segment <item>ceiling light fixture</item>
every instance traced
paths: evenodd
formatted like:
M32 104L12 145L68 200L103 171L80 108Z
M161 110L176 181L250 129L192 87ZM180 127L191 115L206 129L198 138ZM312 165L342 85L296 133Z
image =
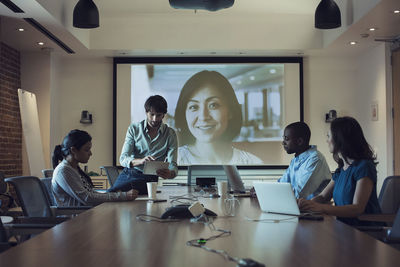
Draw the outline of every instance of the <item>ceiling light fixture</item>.
M400 10L395 10L393 11L395 14L399 14L400 12Z
M23 32L25 30L23 28L19 28L17 29L19 32Z
M369 31L375 31L377 29L375 28L371 27L373 28L369 28Z
M332 0L321 0L321 1L317 7L315 13L315 28L322 29L332 29L337 28L341 26L341 13L339 8L336 3Z
M211 11L217 11L221 9L229 8L230 7L234 4L234 0L212 0L214 1L206 0L169 0L170 6L177 9L192 9L196 10L201 9Z
M350 41L349 44L352 45L356 45L358 43L355 41Z
M41 46L45 45L44 44L44 42L38 42L37 44Z
M92 0L79 0L79 1L74 8L73 15L73 26L77 28L83 28L87 29L91 28L95 28L99 27L99 12L97 8L97 7Z

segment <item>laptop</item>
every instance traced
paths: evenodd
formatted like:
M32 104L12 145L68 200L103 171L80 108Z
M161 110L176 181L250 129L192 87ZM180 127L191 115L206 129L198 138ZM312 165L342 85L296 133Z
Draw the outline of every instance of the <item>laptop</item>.
M298 207L297 202L290 183L266 182L254 182L253 184L256 192L260 207L263 212L277 214L298 216L300 215L300 211Z

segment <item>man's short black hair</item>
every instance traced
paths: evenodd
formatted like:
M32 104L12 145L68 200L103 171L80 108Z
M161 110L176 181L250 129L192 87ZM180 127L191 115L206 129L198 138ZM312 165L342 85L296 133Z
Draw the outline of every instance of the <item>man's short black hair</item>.
M286 129L290 129L293 130L292 133L295 137L299 138L303 138L304 142L307 144L309 144L310 139L311 135L311 132L309 127L306 123L302 122L294 122L296 123L292 123L286 126Z
M146 112L151 112L149 111L153 110L158 113L162 113L166 114L167 112L167 102L162 96L158 95L153 95L148 98L145 103L144 106Z

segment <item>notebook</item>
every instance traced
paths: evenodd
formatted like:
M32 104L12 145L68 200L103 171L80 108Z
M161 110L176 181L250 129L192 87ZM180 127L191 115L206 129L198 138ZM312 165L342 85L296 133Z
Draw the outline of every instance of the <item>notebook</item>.
M299 216L300 214L296 199L291 187L290 183L264 182L254 182L253 184L256 192L260 207L263 212L269 213L273 213L287 215L292 215Z

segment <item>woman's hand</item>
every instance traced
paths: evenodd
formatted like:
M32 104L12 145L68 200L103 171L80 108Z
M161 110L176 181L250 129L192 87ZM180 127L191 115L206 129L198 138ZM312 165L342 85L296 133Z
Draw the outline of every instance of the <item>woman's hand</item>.
M301 211L308 211L319 212L324 213L324 204L322 204L312 200L308 200L301 198L297 200L297 203Z
M134 189L129 190L131 191L127 191L127 196L128 200L132 200L136 199L138 195L138 191Z
M176 174L175 175L175 171L172 171L168 169L160 169L158 170L157 171L157 175L165 179L171 179L175 178Z

